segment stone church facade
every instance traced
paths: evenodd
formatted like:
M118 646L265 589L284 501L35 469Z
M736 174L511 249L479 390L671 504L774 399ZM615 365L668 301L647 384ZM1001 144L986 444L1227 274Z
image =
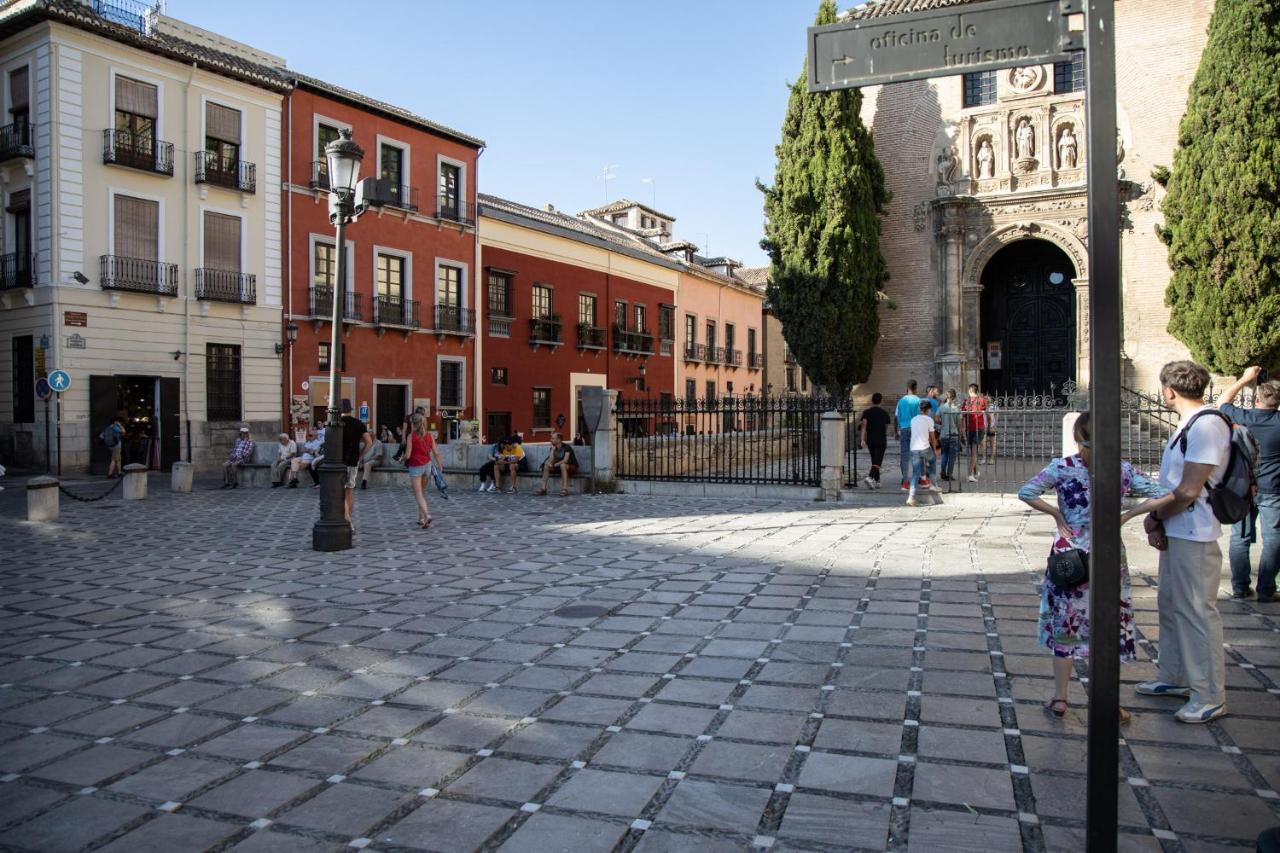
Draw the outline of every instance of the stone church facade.
M896 396L910 377L959 390L972 381L995 393L1043 393L1072 381L1086 386L1089 372L1088 297L1087 135L1082 56L1074 62L1041 65L864 89L863 119L870 126L893 198L883 223L882 244L891 275L886 290L895 307L883 309L873 376L856 392L860 398L878 390ZM1170 276L1165 247L1155 235L1163 192L1150 177L1155 166L1171 166L1181 117L1205 41L1213 0L1120 0L1116 4L1118 127L1116 143L1120 165L1124 386L1150 392L1163 362L1188 355L1185 347L1168 334L1164 293ZM867 18L954 4L954 0L884 0L852 10L851 16Z

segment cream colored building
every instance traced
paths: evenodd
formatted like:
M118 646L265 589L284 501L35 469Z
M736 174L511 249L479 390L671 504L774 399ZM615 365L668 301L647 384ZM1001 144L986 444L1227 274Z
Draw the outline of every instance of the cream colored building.
M98 435L114 415L122 415L128 434L125 458L165 469L179 458L216 464L243 421L264 441L279 429L281 388L281 103L287 84L273 71L283 60L157 14L130 15L65 0L21 0L0 6L0 68L8 129L0 132L0 192L5 207L0 297L0 448L19 464L43 461L45 405L32 397L35 379L56 367L68 372L72 383L61 404L61 466L64 471L104 465L108 453Z
M864 89L863 118L870 126L893 198L883 223L882 245L891 274L886 290L896 309L882 308L881 333L872 378L857 389L860 398L874 391L898 394L909 377L961 390L971 380L995 392L1043 392L1088 379L1088 225L1085 174L1088 157L1082 55L1079 60ZM1155 236L1162 190L1150 179L1153 167L1171 164L1188 91L1205 43L1213 0L1126 0L1115 5L1121 207L1124 385L1150 391L1162 363L1187 356L1187 349L1168 334L1164 293L1169 277L1165 247ZM853 9L851 16L867 20L953 3L940 0L884 0Z

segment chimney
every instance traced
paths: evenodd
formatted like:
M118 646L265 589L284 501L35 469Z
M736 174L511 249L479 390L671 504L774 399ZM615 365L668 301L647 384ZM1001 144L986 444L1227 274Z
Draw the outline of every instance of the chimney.
M550 213L555 213L556 211L554 205L548 203L543 206L543 211Z

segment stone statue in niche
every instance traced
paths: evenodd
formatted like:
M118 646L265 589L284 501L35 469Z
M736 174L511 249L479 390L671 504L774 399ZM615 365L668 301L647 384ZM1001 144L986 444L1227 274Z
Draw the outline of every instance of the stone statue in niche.
M939 185L950 185L954 177L958 162L955 148L944 146L937 159L937 180Z
M1077 142L1070 125L1066 125L1061 132L1058 144L1058 165L1060 169L1075 169L1077 165Z
M1030 159L1034 157L1034 132L1028 119L1024 118L1019 120L1015 134L1015 151L1018 159Z
M981 142L976 156L977 170L977 175L979 179L989 179L993 178L994 165L994 152L989 138L983 138Z

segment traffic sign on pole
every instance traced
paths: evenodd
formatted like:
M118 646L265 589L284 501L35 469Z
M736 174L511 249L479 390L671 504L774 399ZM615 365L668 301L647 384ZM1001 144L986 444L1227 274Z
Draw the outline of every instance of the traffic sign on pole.
M48 381L49 387L55 392L59 394L65 393L71 387L71 379L68 373L64 370L56 369L49 374Z
M53 393L48 380L44 378L41 378L36 381L35 388L35 392L38 399L43 400L48 400Z

